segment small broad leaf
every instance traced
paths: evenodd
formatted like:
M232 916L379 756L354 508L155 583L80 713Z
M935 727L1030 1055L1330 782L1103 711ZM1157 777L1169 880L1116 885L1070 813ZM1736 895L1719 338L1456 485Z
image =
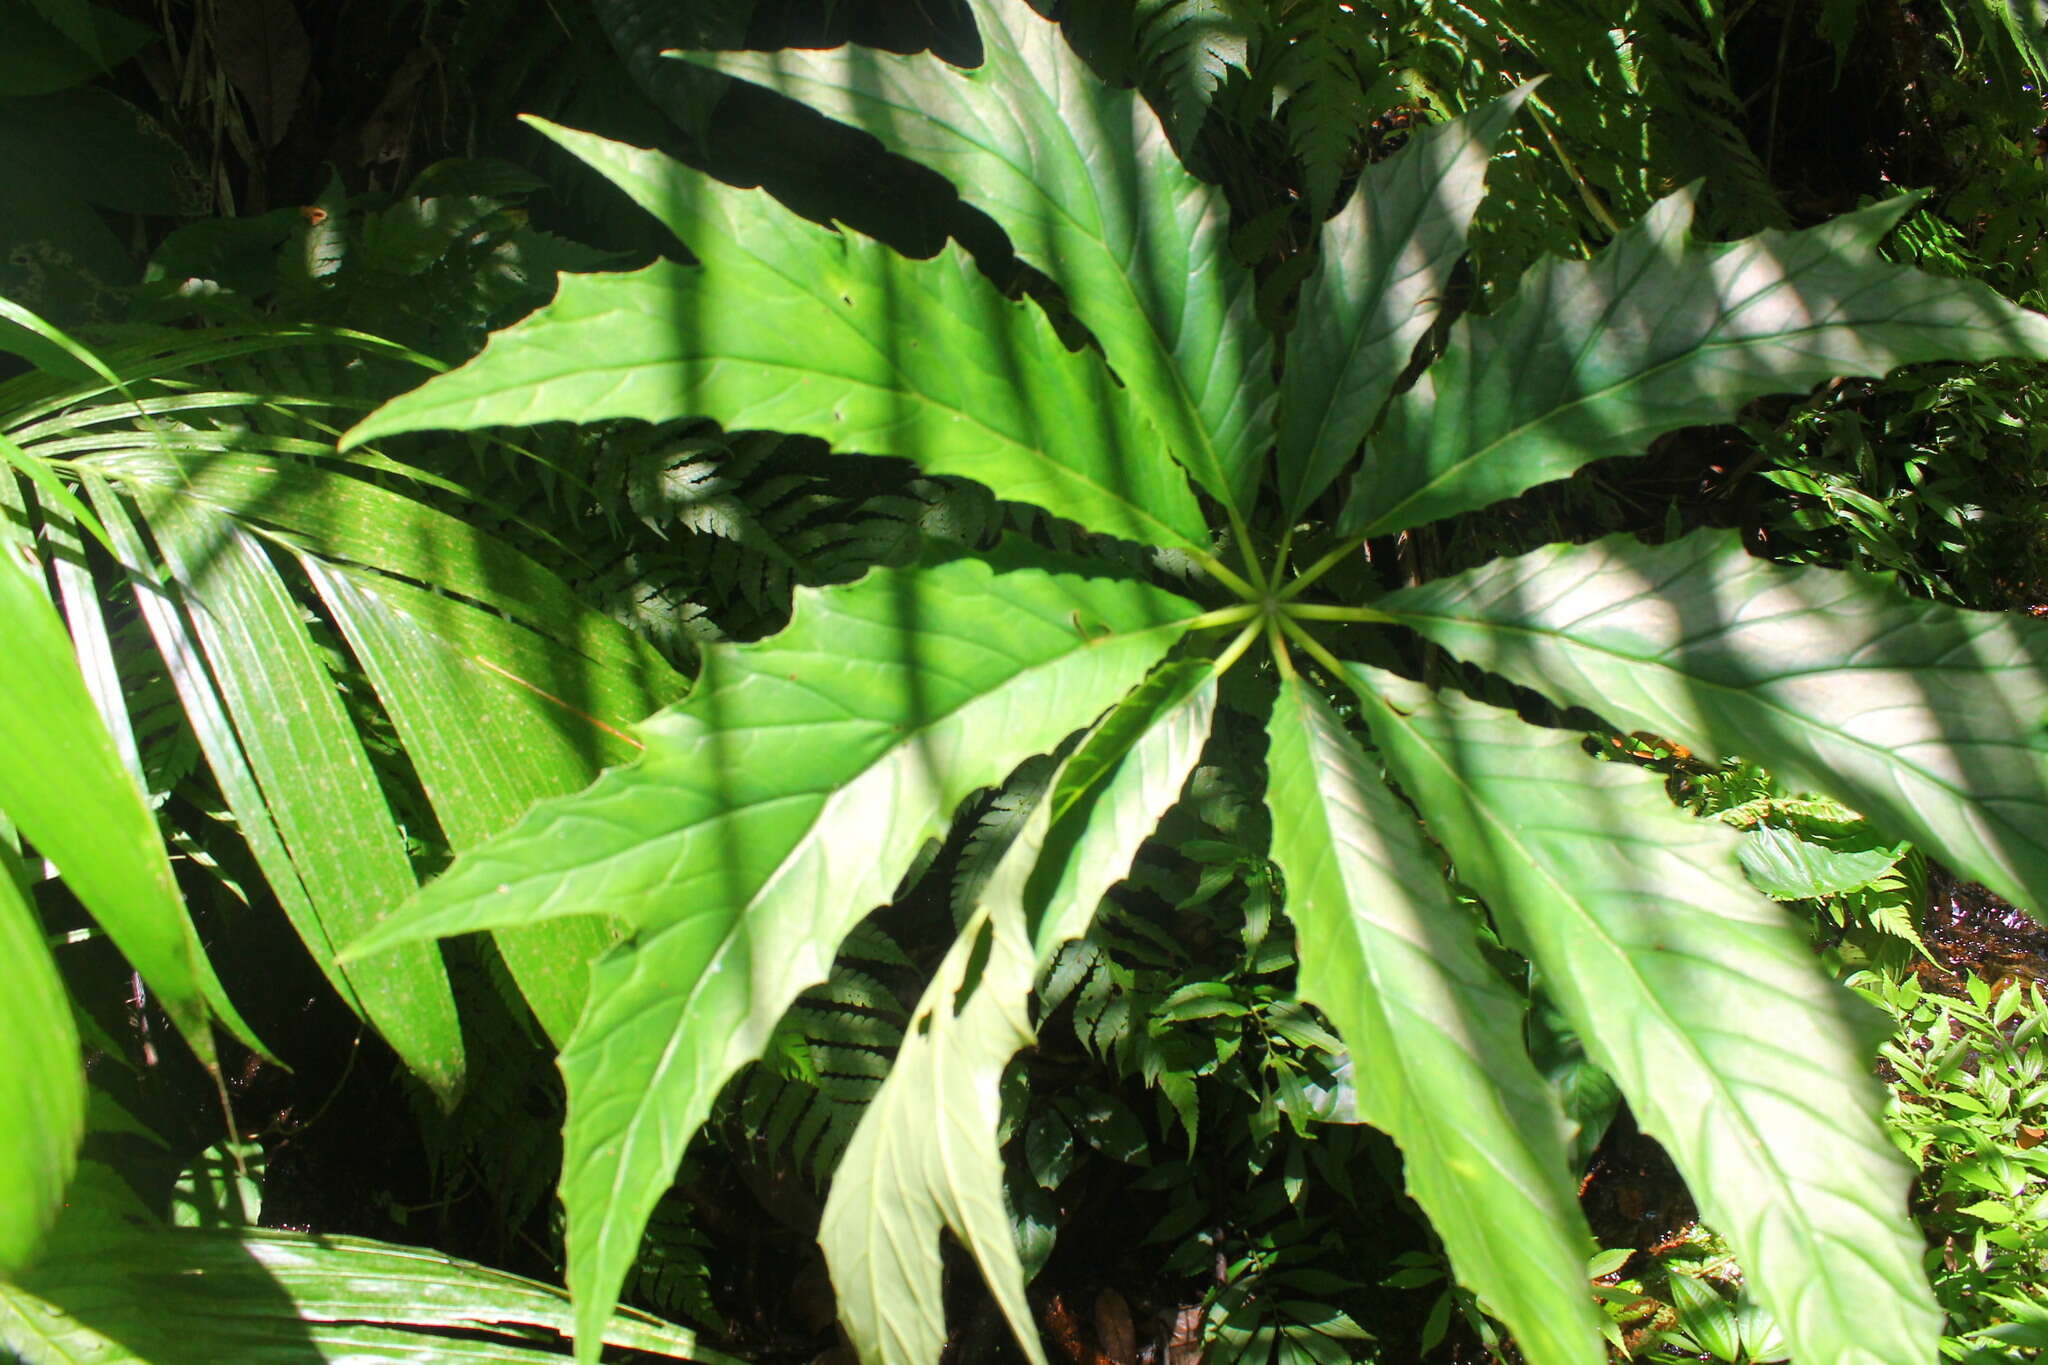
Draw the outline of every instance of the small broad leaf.
M1216 683L1208 663L1199 661L1161 670L1097 728L1059 774L1003 856L982 895L982 902L931 979L892 1068L836 1170L820 1231L843 1317L864 1365L921 1365L937 1359L946 1342L940 1231L949 1227L976 1261L1029 1360L1044 1363L1005 1200L999 1142L1002 1074L1010 1058L1033 1040L1028 1008L1031 986L1058 943L1083 931L1107 889L1126 873L1138 848L1177 796L1201 751L1215 705Z
M1919 1266L1922 1239L1904 1209L1911 1171L1886 1139L1878 1117L1883 1093L1867 1068L1881 1027L1824 974L1790 917L1748 887L1734 866L1735 831L1673 808L1654 773L1585 755L1580 734L1531 726L1507 712L1423 690L1391 675L1351 664L1369 725L1395 777L1426 812L1461 881L1483 895L1506 942L1531 958L1595 1061L1617 1080L1641 1124L1669 1150L1708 1222L1730 1242L1756 1289L1780 1319L1796 1359L1822 1365L1877 1365L1932 1358L1941 1319Z
M1040 308L1005 298L956 244L931 260L913 261L870 239L821 227L789 213L763 190L736 190L656 153L537 122L542 131L600 171L668 225L702 262L701 268L660 263L630 275L568 276L553 304L492 338L480 359L389 403L347 435L348 444L403 430L626 416L656 421L714 412L728 428L766 428L818 436L846 451L911 458L930 473L972 476L1006 499L1029 502L1103 532L1145 542L1207 548L1208 534L1191 490L1164 454L1163 444L1093 351L1069 352Z
M410 939L593 912L615 914L637 931L595 967L591 1002L560 1062L570 1090L563 1183L571 1271L586 1361L639 1243L640 1232L723 1081L764 1049L785 1009L804 987L824 979L839 939L890 892L907 864L960 800L1093 719L1159 660L1193 606L1142 584L1046 571L1020 546L990 562L940 555L911 570L878 570L850 587L800 591L789 627L768 641L707 651L703 676L687 701L640 726L647 753L575 797L543 801L510 832L471 852L349 956Z
M1743 1343L1735 1306L1702 1281L1684 1273L1673 1273L1669 1281L1674 1306L1678 1311L1681 1326L1687 1335L1717 1361L1738 1362L1742 1360Z
M1788 900L1822 897L1865 888L1896 866L1905 851L1905 845L1883 845L1866 838L1849 845L1805 837L1799 827L1787 828L1766 825L1749 831L1740 848L1740 861L1752 885L1775 899Z
M2017 904L2048 910L2048 623L1910 599L1887 581L1851 572L1819 573L1774 565L1748 556L1732 534L1703 531L1658 548L1625 537L1545 549L1391 595L1375 604L1456 654L1561 701L1591 710L1616 727L1669 737L1705 754L1741 754L1800 787L1832 794L1893 836L1911 838L1963 874Z
M84 1129L86 1087L78 1035L62 980L45 941L42 926L24 890L23 869L5 841L0 839L0 961L7 964L6 990L0 992L0 1036L8 1041L0 1060L0 1282L24 1270L62 1207Z
M1324 701L1298 680L1283 680L1269 725L1273 854L1287 879L1289 914L1301 938L1301 995L1327 1012L1351 1052L1358 1117L1388 1133L1402 1149L1406 1185L1444 1241L1459 1276L1508 1324L1531 1364L1604 1361L1597 1313L1579 1268L1592 1244L1566 1165L1563 1115L1523 1048L1523 1004L1480 954L1470 920L1461 914L1413 819Z
M1174 455L1213 496L1248 513L1272 401L1270 341L1254 316L1254 279L1228 252L1229 209L1222 194L1182 167L1154 113L1136 93L1105 86L1067 45L1058 28L1020 0L969 0L982 37L984 64L971 70L953 69L930 55L904 56L852 48L815 52L689 54L691 60L778 90L873 135L891 150L948 176L966 202L996 219L1021 259L1052 277Z
M1488 156L1528 96L1526 88L1461 119L1419 130L1401 153L1366 169L1349 203L1322 228L1319 264L1302 287L1299 317L1287 341L1275 471L1291 523L1352 459L1424 333L1437 318L1482 195Z
M1874 246L1914 201L1893 199L1800 232L1768 232L1734 243L1688 242L1693 196L1684 190L1663 200L1591 262L1552 261L1532 270L1500 313L1463 318L1453 329L1444 356L1389 408L1339 529L1374 536L1480 508L1607 456L1638 454L1661 432L1731 417L1750 397L1799 389L1838 375L1879 374L1915 360L2048 356L2048 320L2005 301L1984 285L1933 276L1878 260Z

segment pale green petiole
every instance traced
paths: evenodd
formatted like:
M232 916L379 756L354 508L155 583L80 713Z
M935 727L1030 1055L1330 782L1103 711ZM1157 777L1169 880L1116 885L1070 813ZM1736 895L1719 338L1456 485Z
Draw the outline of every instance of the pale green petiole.
M1299 620L1324 620L1375 623L1391 623L1397 618L1372 607L1350 607L1331 604L1307 604L1287 603L1281 609L1283 615Z
M1277 594L1280 601L1288 601L1321 578L1364 544L1364 537L1349 538L1331 549L1306 570L1282 587Z

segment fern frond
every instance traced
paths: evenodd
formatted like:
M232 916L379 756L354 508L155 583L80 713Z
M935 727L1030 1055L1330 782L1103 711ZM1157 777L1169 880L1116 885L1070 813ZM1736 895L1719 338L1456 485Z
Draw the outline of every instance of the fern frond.
M996 865L1037 804L1055 765L1048 756L1038 756L1022 764L980 812L965 840L954 881L952 903L956 924L963 923L978 903Z
M867 922L847 938L827 980L803 994L784 1017L769 1053L777 1065L755 1065L736 1083L737 1119L761 1159L795 1164L820 1186L828 1179L868 1103L890 1068L909 1016L898 994L877 973L876 968L902 968L912 964L900 945L879 927Z
M1260 6L1253 0L1139 0L1134 18L1141 83L1160 94L1169 124L1181 146L1190 145L1215 97L1233 69L1243 71L1248 65L1252 41L1261 26Z
M1399 88L1386 63L1378 32L1361 9L1314 1L1292 6L1278 29L1271 78L1290 150L1300 163L1313 217L1326 217L1335 206L1340 185L1359 170L1362 146L1376 115L1393 103Z
M621 1292L623 1299L669 1319L683 1321L714 1331L725 1331L725 1323L711 1296L711 1273L707 1258L712 1242L698 1227L687 1197L673 1190L656 1205L643 1232L640 1247Z

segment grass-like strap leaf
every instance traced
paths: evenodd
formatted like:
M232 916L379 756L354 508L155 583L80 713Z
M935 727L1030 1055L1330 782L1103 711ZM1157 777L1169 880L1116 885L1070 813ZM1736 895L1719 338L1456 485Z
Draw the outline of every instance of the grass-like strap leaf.
M981 895L981 904L933 975L890 1071L837 1167L820 1232L844 1319L864 1365L923 1365L938 1358L946 1342L940 1232L950 1228L973 1257L1029 1360L1044 1365L1003 1191L1003 1164L997 1144L1002 1075L1011 1058L1034 1039L1027 1002L1038 973L1059 943L1081 933L1108 888L1126 874L1139 846L1180 793L1207 736L1218 689L1206 660L1164 668L1107 717L1063 768L1004 853Z
M927 472L974 477L999 494L1128 539L1207 549L1208 532L1190 487L1164 456L1163 442L1093 351L1068 351L1039 307L1006 299L957 244L930 260L912 260L857 234L832 231L791 214L764 191L734 189L653 152L536 122L541 130L606 176L667 224L701 261L701 268L660 263L631 275L568 276L554 303L491 339L482 358L387 405L348 434L349 443L411 429L631 417L655 421L714 412L730 428L763 428L819 436L844 451L915 458Z
M789 627L767 642L708 650L703 675L688 700L641 725L646 755L574 797L541 802L515 829L467 855L352 955L399 941L594 911L620 916L638 932L597 964L590 1005L561 1060L570 1095L563 1189L584 1359L594 1359L596 1336L638 1247L640 1230L723 1081L765 1047L779 1018L801 989L825 978L837 942L890 891L912 857L966 794L997 781L1022 758L1051 747L1130 689L1166 650L1194 606L1144 584L1047 571L1020 545L998 556L1008 569L936 551L920 569L876 571L850 587L800 591Z
M326 973L344 973L363 1012L415 1074L450 1104L461 1088L464 1052L451 988L436 947L412 944L344 970L325 949L361 935L417 888L405 845L353 723L274 563L252 535L203 503L167 494L143 502L142 512L189 604L191 623L238 739L323 932L307 945Z
M652 648L617 623L588 609L556 575L502 540L404 494L330 468L230 452L180 459L157 452L132 452L95 463L108 477L138 489L162 489L212 505L241 523L286 532L294 546L331 559L367 566L486 604L599 664L579 694L591 699L601 690L596 679L613 674L628 687L624 713L586 708L616 725L635 721L649 709L634 700L639 694L666 702L681 694L683 682Z
M1440 360L1390 406L1341 523L1346 532L1377 535L1480 508L1601 458L1640 453L1660 432L1728 418L1748 399L1843 375L1878 374L1915 361L2048 354L2048 320L2004 300L1984 285L1933 276L1880 261L1873 248L1914 201L1890 200L1803 231L1766 233L1734 243L1688 242L1693 196L1686 190L1663 199L1591 262L1551 261L1531 271L1502 311L1459 321Z
M8 1040L0 1061L0 1281L23 1271L60 1211L84 1129L86 1089L78 1036L64 986L45 940L43 928L25 892L25 873L7 843L0 841L0 962L7 963L7 988L0 992L0 1037Z
M378 693L450 844L458 853L511 826L533 801L575 790L597 774L583 733L568 733L569 713L519 681L489 654L466 656L449 640L398 608L384 593L393 580L340 570L303 555L300 562ZM587 994L588 966L612 941L606 924L595 916L501 929L496 942L534 1015L558 1047L569 1037ZM526 634L519 627L474 609L459 613L479 634ZM614 759L625 746L614 743L606 749Z
M9 546L0 549L0 695L10 699L0 710L0 809L65 877L66 883L154 991L166 1014L204 1064L216 1062L210 1020L219 1017L244 1041L255 1042L215 977L186 911L152 813L86 688L62 621L42 587Z
M80 479L111 535L129 587L231 816L290 924L341 999L359 1015L364 1007L345 975L333 965L334 948L282 838L183 609L180 591L159 568L122 500L103 479L87 470Z
M1460 119L1420 130L1402 154L1367 168L1347 205L1322 228L1318 265L1303 286L1298 319L1288 338L1280 394L1276 477L1289 523L1350 463L1420 340L1438 316L1482 196L1488 157L1527 97L1525 89Z
M31 1365L310 1365L316 1362L413 1361L469 1365L536 1365L564 1360L557 1348L570 1329L570 1308L563 1290L426 1249L343 1236L316 1236L272 1230L231 1232L139 1230L84 1235L54 1255L20 1286L0 1283L0 1343ZM693 1333L632 1310L623 1310L604 1325L604 1341L618 1347L711 1365L743 1365L733 1358L696 1344Z
M1435 699L1394 676L1351 665L1371 731L1401 787L1425 807L1460 880L1483 896L1507 942L1535 963L1595 1062L1616 1079L1642 1125L1669 1150L1710 1225L1727 1238L1799 1360L1817 1365L1880 1365L1933 1358L1940 1317L1919 1267L1922 1238L1904 1210L1910 1171L1878 1124L1882 1092L1868 1068L1883 1025L1825 975L1791 918L1748 886L1735 866L1736 832L1672 807L1655 772L1588 757L1579 733L1528 726L1511 714L1446 694Z
M1887 581L1851 572L1816 574L1753 559L1732 534L1702 531L1659 548L1617 536L1587 545L1551 547L1397 593L1377 604L1456 654L1629 730L1645 730L1710 754L1742 754L1801 786L1834 795L1894 836L1912 839L1970 878L2039 913L2048 908L2048 623L1911 599Z
M775 89L875 136L889 149L948 176L966 201L1002 226L1020 258L1053 278L1173 453L1209 492L1248 516L1273 396L1269 339L1255 317L1253 278L1228 252L1229 209L1221 193L1184 170L1153 111L1133 92L1105 86L1067 45L1058 28L1020 0L970 0L983 42L984 65L963 71L926 55L902 56L854 48L817 52L691 54L692 60Z
M1580 1266L1592 1245L1567 1168L1564 1116L1523 1047L1524 1003L1480 954L1471 920L1458 908L1419 827L1324 700L1297 679L1283 680L1268 727L1273 856L1287 878L1288 912L1300 937L1300 995L1326 1011L1351 1052L1359 1116L1393 1137L1402 1149L1406 1184L1444 1240L1460 1279L1509 1325L1531 1365L1596 1365L1605 1359L1597 1315Z

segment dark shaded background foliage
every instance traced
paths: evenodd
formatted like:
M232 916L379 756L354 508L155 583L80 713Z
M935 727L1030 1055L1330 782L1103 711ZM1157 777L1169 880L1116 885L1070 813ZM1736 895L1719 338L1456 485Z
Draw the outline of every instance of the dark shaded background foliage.
M972 26L945 0L162 0L120 0L103 70L0 67L0 179L23 207L0 220L0 291L68 326L306 319L362 328L456 362L551 292L554 269L640 261L678 246L512 118L522 111L649 145L923 255L957 235L1006 286L1035 290L996 230L936 179L815 116L646 55L663 47L864 43L973 60ZM1987 2L1584 0L1388 4L1386 23L1327 0L1109 0L1071 5L1070 36L1106 75L1142 84L1194 166L1230 191L1239 253L1261 271L1263 309L1284 320L1315 220L1410 127L1542 74L1542 106L1495 165L1463 288L1494 296L1539 252L1584 254L1670 189L1703 181L1703 228L1720 236L1811 222L1911 188L1928 194L1889 249L2042 307L2048 180L2039 155L2042 55ZM1438 1359L1481 1359L1488 1329L1443 1284L1426 1228L1403 1204L1392 1145L1333 1118L1343 1090L1334 1040L1289 998L1292 959L1255 810L1260 754L1216 754L1090 937L1066 951L1042 988L1042 1043L1017 1074L1012 1191L1049 1330L1085 1358L1126 1316L1148 1333L1195 1304L1247 1315L1255 1299L1341 1306L1281 1327L1338 1343L1352 1324L1378 1337L1391 1361L1433 1336ZM1492 510L1372 546L1370 572L1409 581L1549 540L1737 525L1773 557L1895 570L1912 590L1977 607L2048 610L2048 528L2038 366L1930 367L1755 405L1733 426L1688 431ZM182 771L164 814L222 860L213 878L181 860L186 891L247 1014L294 1070L248 1058L230 1088L262 1177L265 1223L420 1242L549 1278L560 1254L549 1202L562 1100L548 1050L486 949L450 949L476 1083L453 1115L436 1112L332 997L275 916L237 911L220 883L262 884L204 816L218 804L174 723L152 739L157 771ZM893 463L829 458L805 441L615 423L593 438L532 431L521 455L474 440L392 446L423 468L486 474L497 505L445 504L524 547L687 669L697 642L773 631L794 584L841 581L900 551L912 529L978 542L1006 527L1059 541L1065 528ZM789 1022L775 1060L743 1075L655 1221L629 1297L764 1359L808 1359L831 1347L831 1301L812 1242L820 1185L889 1051L920 973L952 937L954 885L976 874L980 836L1012 812L1022 776L968 813ZM170 1153L124 1152L159 1197L221 1134L209 1087L166 1034L110 949L90 944L64 960L102 1029L94 1080L174 1139ZM1607 1247L1676 1247L1692 1216L1660 1153L1622 1116L1587 1150L1587 1210ZM447 856L395 742L382 774L429 870ZM1597 1134L1613 1112L1566 1035L1538 1042ZM1904 951L1837 911L1815 914L1816 938L1848 966ZM994 1359L1003 1336L962 1274L958 1359ZM1998 918L1999 973L2038 974L2041 942ZM1938 874L1938 954L1969 967L1957 896ZM1698 786L1685 758L1636 740L1629 753ZM46 25L28 0L0 0L0 31ZM1618 66L1609 29L1625 33L1637 66Z

